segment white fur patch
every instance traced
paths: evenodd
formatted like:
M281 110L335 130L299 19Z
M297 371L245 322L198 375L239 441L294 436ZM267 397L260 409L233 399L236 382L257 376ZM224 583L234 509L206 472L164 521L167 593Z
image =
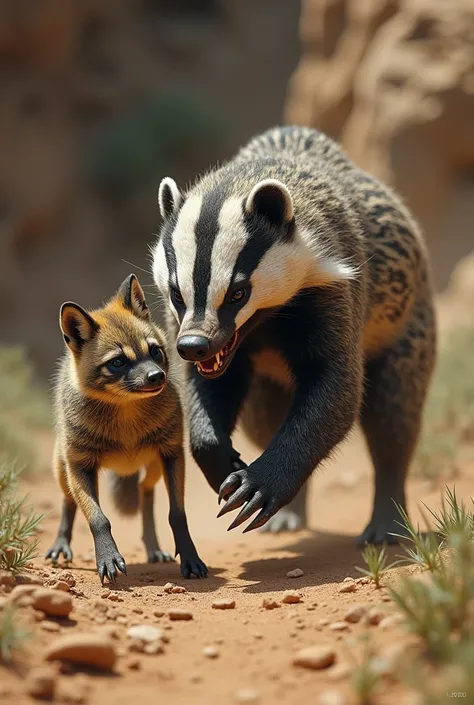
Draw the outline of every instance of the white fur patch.
M165 299L168 297L169 278L169 274L163 243L161 239L160 239L153 250L152 257L152 271L154 280L157 287Z
M161 217L165 220L180 206L182 199L182 195L175 181L169 177L162 178L159 188L158 195L158 201ZM171 194L172 204L171 210L168 200L165 196L168 192Z
M180 212L172 238L172 244L176 255L177 267L177 274L179 289L186 306L186 319L192 318L194 309L194 267L196 256L196 238L195 229L200 214L202 203L202 196L195 196L187 200Z

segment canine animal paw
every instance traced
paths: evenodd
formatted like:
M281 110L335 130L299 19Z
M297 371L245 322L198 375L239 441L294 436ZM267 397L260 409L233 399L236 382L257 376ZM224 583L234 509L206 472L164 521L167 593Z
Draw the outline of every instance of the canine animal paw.
M58 537L55 542L53 546L49 549L45 555L45 559L51 559L53 563L57 562L61 554L63 555L65 560L69 562L72 561L73 555L68 539L64 537Z
M303 518L293 510L285 508L283 508L278 511L276 515L269 519L269 520L265 525L261 527L261 531L269 533L294 532L301 530L306 526Z
M155 550L148 550L147 553L149 563L162 563L173 562L174 558L168 553L159 549Z
M115 547L107 547L96 549L96 560L98 573L103 585L106 578L110 583L115 583L117 578L117 569L121 572L126 575L127 573L125 560Z

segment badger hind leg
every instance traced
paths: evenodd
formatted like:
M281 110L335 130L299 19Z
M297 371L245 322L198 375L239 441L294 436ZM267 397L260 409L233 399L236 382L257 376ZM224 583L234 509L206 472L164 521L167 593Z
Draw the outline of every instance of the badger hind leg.
M249 439L263 451L269 444L275 434L284 422L290 407L292 398L291 392L283 388L280 384L260 375L254 375L252 382L250 392L245 403L240 419L241 425ZM278 511L262 528L261 532L276 533L287 531L293 532L305 528L307 524L307 509L306 505L307 485L306 483L295 498L289 504Z
M433 312L429 304L420 304L404 336L379 358L368 363L365 370L366 376L365 394L361 414L361 422L375 470L375 492L371 519L357 542L362 545L366 543L395 543L399 540L392 533L403 534L403 529L399 524L402 520L396 504L406 509L405 481L420 433L423 410L434 362L436 344Z

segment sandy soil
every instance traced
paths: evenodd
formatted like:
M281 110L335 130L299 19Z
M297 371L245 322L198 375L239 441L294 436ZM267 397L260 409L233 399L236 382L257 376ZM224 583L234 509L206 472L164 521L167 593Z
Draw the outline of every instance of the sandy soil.
M74 597L74 608L68 620L57 620L60 633L100 631L108 624L115 624L119 638L115 642L121 656L113 674L61 675L60 702L82 697L92 705L107 703L128 704L133 697L143 703L154 702L157 697L174 704L251 702L292 704L305 701L325 703L325 691L337 692L347 705L355 702L347 679L335 680L331 670L311 671L294 666L291 662L300 648L315 645L332 645L336 650L337 662L351 663L351 655L360 657L361 643L348 643L365 630L361 624L349 624L344 632L333 631L331 624L342 620L351 606L362 603L390 608L381 589L359 584L355 593L339 594L340 583L347 576L360 577L354 567L363 563L353 540L368 518L371 494L370 467L361 438L357 435L342 448L340 456L312 480L311 491L310 531L274 536L226 531L230 518L216 519L217 501L196 467L188 463L187 503L191 530L201 555L210 567L210 577L202 581L181 579L178 564L145 565L138 520L126 520L115 515L104 491L103 506L112 523L113 533L128 564L128 577L121 576L114 591L123 601L100 600L103 589L95 572L91 538L86 523L80 516L73 539L75 558L72 568L82 597ZM25 667L42 664L45 647L59 635L35 626L35 637L17 671L2 671L0 703L32 702L23 692ZM40 541L43 550L52 542L59 518L60 494L48 476L29 488L36 507L49 512ZM126 630L134 624L152 624L163 628L169 639L163 654L149 655L128 652ZM416 503L421 499L431 506L437 506L441 490L413 477L409 490L411 515L417 516ZM157 506L159 533L164 549L174 548L167 522L167 500L163 487L159 487ZM382 654L397 641L408 638L396 627L385 630L375 626L369 627ZM287 604L270 611L262 607L263 598L270 597L280 602L286 589L296 589L302 596L301 604ZM391 704L400 703L400 689L386 679L377 702ZM166 612L173 607L189 609L194 617L190 622L171 622ZM466 468L456 486L459 494L469 496L474 469ZM222 611L211 608L215 598L235 599L235 609ZM164 594L163 587L169 580L183 586L188 590L182 594ZM237 441L245 459L250 461L256 452L242 439ZM106 602L118 619L105 620L100 610ZM215 646L219 655L212 659L202 654L206 646ZM294 568L302 568L304 575L293 580L285 575ZM33 574L47 579L54 571L49 568L45 571ZM385 582L394 580L399 569L394 569ZM44 563L38 558L34 564L43 571ZM163 617L154 616L154 611L163 611Z
M56 620L58 633L101 632L113 624L118 635L114 642L120 656L113 674L67 672L58 675L58 702L84 702L92 705L166 702L178 705L213 705L240 702L296 704L351 705L357 702L347 678L337 679L334 667L322 671L306 670L292 664L296 653L306 646L329 645L336 650L336 665L361 658L362 644L355 639L366 630L361 624L348 624L344 631L333 630L332 623L340 622L355 603L390 608L385 589L359 583L355 592L340 594L340 584L347 576L360 577L354 566L363 564L354 540L369 518L372 490L371 466L361 438L357 433L342 447L338 457L312 477L310 501L310 531L272 536L255 532L244 536L239 529L227 532L232 516L217 520L217 499L192 461L187 467L187 509L191 531L200 554L211 570L209 579L184 581L176 564L146 565L140 538L139 519L123 520L114 513L104 491L101 502L112 523L113 533L128 565L128 577L121 576L112 595L120 601L101 600L103 591L94 567L92 538L82 516L78 518L73 539L75 557L72 568L80 596L73 596L74 608L68 620ZM45 649L59 634L47 631L30 616L35 635L15 669L0 669L0 703L31 703L25 692L25 675L30 667L43 664ZM59 522L60 494L49 474L39 475L29 489L34 506L49 513L41 537L42 551L50 546ZM127 628L142 624L158 625L169 640L161 654L149 655L129 652ZM423 501L433 508L439 505L441 488L411 476L408 491L411 518L418 519L417 503ZM389 628L368 627L382 657L398 644L406 645L410 639L396 625ZM156 511L162 548L172 551L173 545L167 521L168 503L163 486L159 486ZM404 705L406 694L389 676L384 680L376 702L385 705ZM455 483L458 496L469 497L474 485L474 467L463 467ZM466 307L459 307L446 298L441 326L445 333ZM45 581L55 571L38 558L30 574ZM192 621L172 622L167 612L175 607L191 611ZM247 462L256 456L256 451L241 437L235 442ZM299 604L281 604L284 590L295 589L302 595ZM235 608L223 611L211 608L216 598L235 599ZM168 580L186 587L185 594L166 594L163 589ZM282 606L269 611L262 606L263 598L273 598ZM385 584L396 580L403 568L396 568L385 578ZM300 578L287 578L287 572L298 567L305 572ZM216 658L205 656L203 648L215 646ZM392 556L401 551L395 546Z

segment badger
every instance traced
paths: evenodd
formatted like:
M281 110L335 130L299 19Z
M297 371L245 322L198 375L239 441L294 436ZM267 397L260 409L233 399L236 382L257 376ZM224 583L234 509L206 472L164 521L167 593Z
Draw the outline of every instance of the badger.
M210 485L225 502L218 516L241 507L229 530L252 518L245 531L265 526L272 531L295 530L306 525L306 481L359 422L367 442L375 473L372 517L359 539L361 543L394 542L400 506L406 508L405 481L419 435L423 409L435 359L436 335L431 278L425 242L411 214L393 190L354 165L334 140L314 129L289 126L274 128L251 140L229 163L209 171L184 192L169 176L161 181L158 196L162 227L152 250L153 278L169 306L177 351L185 363L190 450ZM237 423L263 451L255 461L246 466L230 438Z

